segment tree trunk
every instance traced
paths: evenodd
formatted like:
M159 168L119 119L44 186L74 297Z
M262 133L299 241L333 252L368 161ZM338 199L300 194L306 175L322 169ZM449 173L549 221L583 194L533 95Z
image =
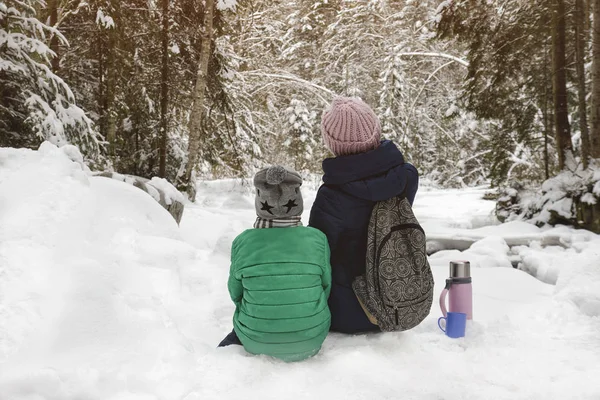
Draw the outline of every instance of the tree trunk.
M107 137L106 120L106 105L105 74L105 47L103 39L101 35L98 35L97 42L96 44L98 49L98 67L97 71L98 83L98 90L97 95L98 109L100 112L99 126L100 134L105 141Z
M565 44L566 38L566 28L565 7L564 0L554 0L554 6L552 22L553 62L553 87L555 118L555 131L557 143L557 149L559 160L559 170L564 169L568 158L572 151L572 145L570 131L570 125L568 117L568 109L566 79L566 48Z
M118 70L117 59L118 44L119 10L118 4L120 0L111 0L111 15L115 25L111 27L107 28L108 40L106 71L106 113L107 119L106 128L107 132L106 136L109 146L110 154L114 156L116 147L116 125L117 121L116 102L117 70Z
M589 131L588 127L586 93L585 64L585 52L587 41L585 26L586 17L584 0L575 0L575 33L576 55L576 63L579 110L579 116L581 135L581 155L584 168L588 167L590 150Z
M545 180L548 180L550 178L549 165L549 148L548 137L549 139L548 124L549 124L548 119L547 111L546 110L544 117L545 121L544 136L544 166Z
M547 181L550 177L549 168L549 142L548 138L551 131L549 109L548 110L549 96L547 87L544 94L544 100L542 113L543 117L544 131L544 166L545 178ZM547 82L548 77L546 68L544 68L545 82Z
M585 11L585 23L584 27L586 32L589 34L590 31L592 27L591 25L591 21L590 17L592 14L592 2L595 0L584 0L585 4L584 3Z
M551 55L549 50L547 41L545 41L544 46L545 63L544 72L544 88L543 109L542 111L544 127L544 164L545 180L549 180L550 176L549 137L551 135L553 130L551 113L550 110L551 98L552 94L550 88L551 83L550 76L552 72L551 69Z
M213 34L213 26L214 0L206 0L204 14L202 42L197 78L193 95L193 101L189 124L188 160L184 179L184 183L191 201L195 201L196 189L193 180L193 172L197 165L199 157L200 143L200 138L204 113L205 93L207 82L207 78L208 66L211 54L211 45Z
M597 159L600 158L600 0L593 0L593 7L592 52L593 61L592 78L592 99L591 122L590 149L590 153L592 157Z
M162 55L161 78L161 100L160 108L161 112L160 119L159 161L159 177L164 178L166 177L166 165L167 145L168 121L167 117L168 109L168 92L169 62L168 47L169 39L169 0L162 0Z
M50 41L50 48L55 54L51 61L51 67L53 72L56 73L58 72L60 67L59 46L59 41L57 35L53 34ZM58 27L57 26L58 20L58 0L48 0L48 6L50 14L49 19L49 25L54 28Z

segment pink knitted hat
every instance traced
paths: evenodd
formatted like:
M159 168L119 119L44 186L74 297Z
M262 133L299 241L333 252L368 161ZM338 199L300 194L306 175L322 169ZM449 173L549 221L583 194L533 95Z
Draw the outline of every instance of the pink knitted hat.
M337 156L339 156L362 153L375 149L379 146L381 133L381 128L379 120L371 108L359 98L339 97L334 99L330 107L323 112L321 126L323 138L327 147Z

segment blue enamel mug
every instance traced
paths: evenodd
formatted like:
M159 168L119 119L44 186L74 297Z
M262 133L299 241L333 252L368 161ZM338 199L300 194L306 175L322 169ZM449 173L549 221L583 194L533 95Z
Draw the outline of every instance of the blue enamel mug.
M448 312L446 317L440 317L438 320L438 326L448 337L453 338L457 338L464 337L465 333L467 317L467 313ZM445 321L445 327L442 326L442 321Z

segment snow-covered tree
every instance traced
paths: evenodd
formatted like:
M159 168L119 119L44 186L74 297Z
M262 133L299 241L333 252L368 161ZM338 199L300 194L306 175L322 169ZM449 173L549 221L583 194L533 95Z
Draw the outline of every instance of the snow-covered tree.
M552 68L552 25L548 23L553 15L550 2L540 1L528 1L476 3L464 0L443 3L440 7L438 31L441 37L457 40L467 47L468 73L464 88L464 104L468 110L474 112L478 119L488 120L496 126L490 139L491 152L488 159L491 169L491 177L494 183L500 184L507 181L509 171L516 177L515 172L522 168L528 177L543 178L545 170L551 169L554 164L550 147L564 149L570 142L561 136L562 145L553 140L554 117L552 76L556 76ZM532 154L545 154L549 157L540 165L534 160L524 160L519 154L522 149L532 150Z
M49 21L39 41L49 49L50 71L59 74L73 89L72 96L88 114L103 140L109 143L109 156L118 172L147 176L163 175L173 182L181 182L183 176L195 168L211 176L251 174L254 168L269 163L284 163L311 172L320 172L319 161L328 155L320 137L318 124L322 111L335 95L361 96L382 119L383 136L398 143L408 160L416 164L421 174L446 185L461 186L484 182L489 177L496 185L510 179L535 178L545 174L545 158L554 159L551 54L548 6L543 1L493 2L494 7L479 2L424 0L320 0L316 1L256 0L249 2L214 0L212 39L205 41L205 3L192 0L51 0L46 7L40 1L18 2L36 5L40 20ZM203 102L194 101L202 50L208 50ZM6 70L1 71L4 93L22 86L23 77L8 80ZM576 150L583 144L579 118L572 118ZM194 120L198 141L190 143L190 120ZM14 118L4 125L22 131ZM197 146L197 164L187 156ZM577 108L570 104L571 117L579 116ZM54 33L59 29L71 45ZM574 84L573 74L567 69L567 79ZM192 104L200 105L192 113Z
M465 111L458 99L466 72L465 61L450 54L461 47L451 43L434 40L436 1L323 1L315 2L258 1L242 7L237 18L239 34L233 36L233 42L242 58L244 84L239 88L242 93L253 93L252 113L258 129L265 162L286 162L294 166L297 154L282 152L278 143L286 140L280 136L290 131L289 112L297 107L287 106L292 100L305 103L307 112L314 112L317 125L322 110L335 94L361 97L375 109L382 121L384 136L397 142L410 160L416 163L423 174L435 174L446 184L445 176L457 176L464 168L457 166L463 151L469 154L465 169L472 172L464 182L454 181L458 185L481 181L488 170L471 156L481 154L475 150L476 138L488 134L474 123L475 115ZM326 156L326 152L315 128L314 161ZM445 114L452 103L457 112ZM460 140L451 141L447 138L460 134ZM313 171L319 171L318 162L313 162ZM478 131L466 127L476 126ZM458 160L452 164L445 160Z
M299 171L312 169L314 162L314 155L317 145L322 145L316 139L318 132L318 125L316 121L316 111L310 111L304 101L297 99L292 99L283 114L285 121L282 144L290 158L294 160L294 168Z
M69 143L77 145L89 161L99 161L101 157L102 143L92 121L81 108L76 105L75 96L68 85L51 70L51 61L55 54L46 43L51 36L66 45L66 39L58 30L43 23L37 17L36 10L44 6L43 0L8 0L0 4L0 145L32 147L45 139L59 146Z
M295 8L286 19L286 31L283 38L282 60L287 61L290 71L305 79L313 79L324 72L319 67L321 48L325 32L339 11L339 0L299 0Z
M205 169L211 168L220 174L233 175L243 175L245 171L254 165L254 160L262 154L258 141L258 129L254 121L252 110L253 99L244 91L244 79L239 70L239 62L228 36L224 35L215 40L214 52L210 67L213 76L219 79L210 79L208 87L208 100L210 105L202 127L203 145L200 153Z

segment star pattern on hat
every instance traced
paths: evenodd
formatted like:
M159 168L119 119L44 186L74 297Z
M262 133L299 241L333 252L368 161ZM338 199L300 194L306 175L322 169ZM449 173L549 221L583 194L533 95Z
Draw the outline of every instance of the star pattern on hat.
M273 215L272 211L270 210L274 208L274 207L269 205L267 200L266 202L261 202L262 207L261 209L262 211L266 211L270 214Z
M292 210L291 209L298 206L295 201L290 199L290 200L283 206L288 208L286 212L287 213L288 213Z

